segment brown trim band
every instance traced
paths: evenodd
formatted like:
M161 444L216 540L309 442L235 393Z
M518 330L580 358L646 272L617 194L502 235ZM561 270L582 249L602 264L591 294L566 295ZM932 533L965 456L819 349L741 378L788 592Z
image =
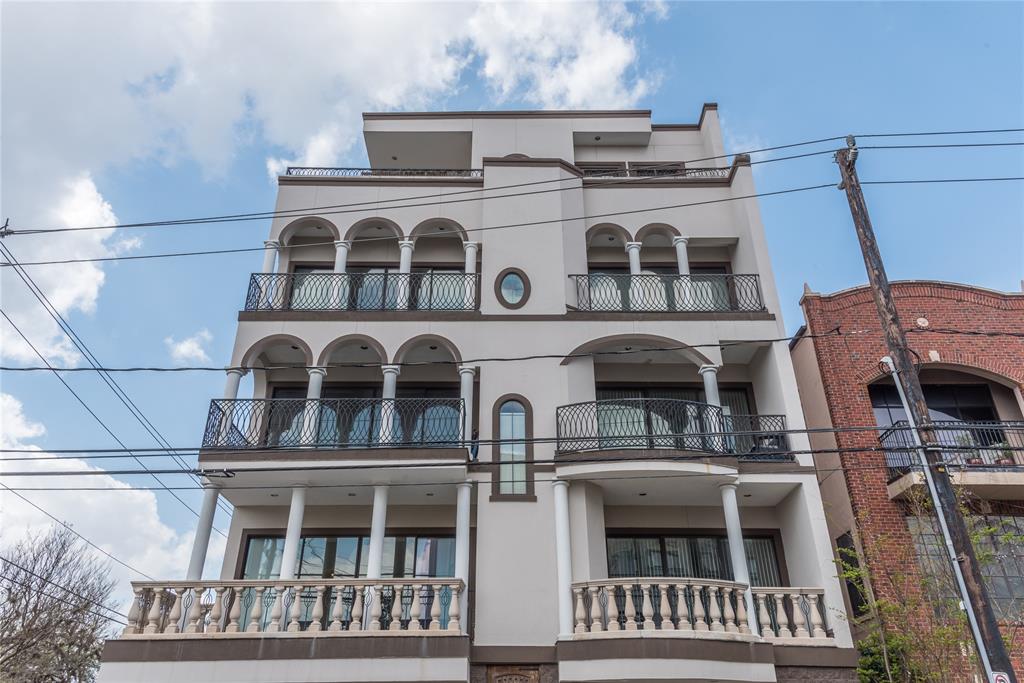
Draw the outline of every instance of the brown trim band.
M420 460L439 461L450 460L453 466L465 464L468 458L468 448L426 448L336 449L282 450L253 448L255 449L242 451L232 450L201 450L198 463L211 462L235 462L280 460L309 461L329 461L374 460L391 461ZM296 469L302 468L297 465Z
M768 643L719 641L707 639L664 638L654 639L634 638L561 641L556 645L558 661L583 661L613 659L685 659L770 664L774 662L772 645Z
M524 321L638 321L750 321L775 320L775 315L765 311L675 312L642 313L628 312L588 312L571 310L563 314L482 314L477 311L454 312L450 311L336 311L241 311L238 315L238 322L321 321L328 322L391 322L414 321L453 322L471 321L488 322Z
M486 167L491 166L526 167L557 167L562 169L577 177L583 177L583 171L578 167L570 162L560 158L511 157L484 157L482 161L486 174Z
M106 641L103 651L103 662L213 661L238 660L244 661L302 659L420 658L428 657L468 658L470 650L468 635L441 636L415 636L371 637L350 636L270 637L262 634L256 637L230 637L197 639L160 637L151 639L133 638Z
M496 465L495 470L496 476L491 477L491 501L514 501L529 502L536 501L533 464L534 456L534 445L532 440L534 436L534 413L532 405L528 399L519 393L508 393L501 396L494 402L492 410L492 438L500 440L491 446L491 462ZM525 447L525 465L526 489L523 494L500 494L501 480L501 451L500 412L503 405L510 401L518 402L524 409L525 433L526 442Z
M689 131L700 130L703 126L705 116L708 111L718 111L718 103L710 102L712 103L704 103L698 122L695 124L652 124L652 131Z
M477 646L471 646L470 656L471 664L483 665L542 664L552 664L557 663L557 652L555 646Z
M815 646L774 645L775 662L777 666L827 667L834 668L856 667L859 660L859 652L853 648L834 648Z

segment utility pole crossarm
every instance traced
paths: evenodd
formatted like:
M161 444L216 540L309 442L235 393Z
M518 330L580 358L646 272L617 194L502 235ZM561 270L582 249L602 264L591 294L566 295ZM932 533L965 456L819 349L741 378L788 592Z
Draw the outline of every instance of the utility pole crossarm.
M858 153L854 136L847 136L847 149L837 150L835 160L839 167L842 180L838 188L845 191L860 245L889 356L905 400L908 413L917 431L925 456L930 493L950 555L950 560L982 665L988 680L994 681L993 672L1006 672L1007 680L1016 683L1017 679L984 584L984 579L941 452L941 445L937 442L912 355L903 330L870 219L855 165Z

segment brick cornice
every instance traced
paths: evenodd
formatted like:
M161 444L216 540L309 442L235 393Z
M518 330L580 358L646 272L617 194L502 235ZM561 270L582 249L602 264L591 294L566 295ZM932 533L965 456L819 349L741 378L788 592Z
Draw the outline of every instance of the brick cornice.
M963 284L938 281L913 280L892 282L892 289L894 297L897 301L915 298L938 299L950 300L1005 310L1024 311L1024 293L1006 293ZM801 299L802 304L816 307L824 311L836 311L867 304L873 304L873 297L869 286L864 285L830 294L807 293Z

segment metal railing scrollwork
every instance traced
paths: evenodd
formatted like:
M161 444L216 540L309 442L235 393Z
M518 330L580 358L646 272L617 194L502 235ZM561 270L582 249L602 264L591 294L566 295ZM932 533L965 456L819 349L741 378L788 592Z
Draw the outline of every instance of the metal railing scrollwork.
M960 421L934 421L932 425L936 440L943 448L943 460L949 465L963 467L1009 468L1024 467L1024 421L1001 422L997 421L972 422ZM919 469L919 455L913 450L914 440L907 421L898 421L879 435L881 447L887 450L885 455L891 481L914 469Z
M285 176L326 177L442 177L483 178L483 169L424 169L402 168L370 168L348 167L287 167Z
M610 399L559 406L556 415L558 452L629 449L663 449L728 454L746 458L788 460L789 443L785 430L785 418L781 415L725 415L721 407L699 402L675 399L638 398L634 399Z
M424 310L438 311L476 310L479 274L455 272L429 272L412 273L383 272L373 273L255 273L251 275L244 311L274 310L311 311L345 310L360 311Z
M705 274L699 275L643 274L612 274L595 273L582 275L571 275L576 285L578 311L656 312L693 312L764 311L764 306L761 295L758 276L754 274Z
M351 448L392 448L455 447L461 444L465 417L462 398L354 399L219 399L211 401L203 442L203 448L236 449L297 448L304 447L340 449Z

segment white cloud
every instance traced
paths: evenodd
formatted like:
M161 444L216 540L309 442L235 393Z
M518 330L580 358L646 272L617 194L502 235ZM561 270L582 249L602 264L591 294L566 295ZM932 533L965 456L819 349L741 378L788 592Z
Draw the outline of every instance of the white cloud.
M638 63L636 25L647 17L661 18L665 4L550 2L504 4L484 3L3 3L0 66L4 89L1 115L5 145L0 165L4 216L11 216L13 228L114 222L114 213L93 181L106 170L142 160L156 160L169 165L194 160L208 176L226 172L240 147L254 142L270 147L266 165L273 174L288 164L329 165L351 160L360 139L361 110L440 107L475 74L503 101L515 99L540 107L634 107L656 84L658 76L643 72ZM138 246L137 238L87 232L7 238L19 259L104 256ZM103 282L103 265L37 267L32 272L63 313L94 311ZM78 356L8 275L4 279L5 307L50 360L72 363ZM3 326L3 356L32 362L31 352Z
M211 362L204 345L212 341L212 334L206 329L202 329L191 336L178 341L169 336L164 341L173 360L180 362Z
M187 566L192 544L193 532L178 533L159 519L156 494L134 488L108 475L70 475L61 477L5 476L3 482L12 488L53 486L115 488L119 491L18 491L24 496L109 553L135 568L158 579L179 579ZM40 459L6 464L1 467L9 471L96 471L96 467L76 458L57 458L29 442L45 432L43 425L32 421L23 412L22 404L12 395L4 393L0 395L0 412L3 416L3 428L0 432L0 448L32 449L27 455ZM0 550L32 535L42 534L55 524L50 518L14 494L0 488ZM130 580L143 578L119 564L111 562L112 576L116 579L115 602L125 612L131 599ZM222 536L213 535L208 555L207 572L219 572L225 545ZM97 552L101 560L108 559Z

